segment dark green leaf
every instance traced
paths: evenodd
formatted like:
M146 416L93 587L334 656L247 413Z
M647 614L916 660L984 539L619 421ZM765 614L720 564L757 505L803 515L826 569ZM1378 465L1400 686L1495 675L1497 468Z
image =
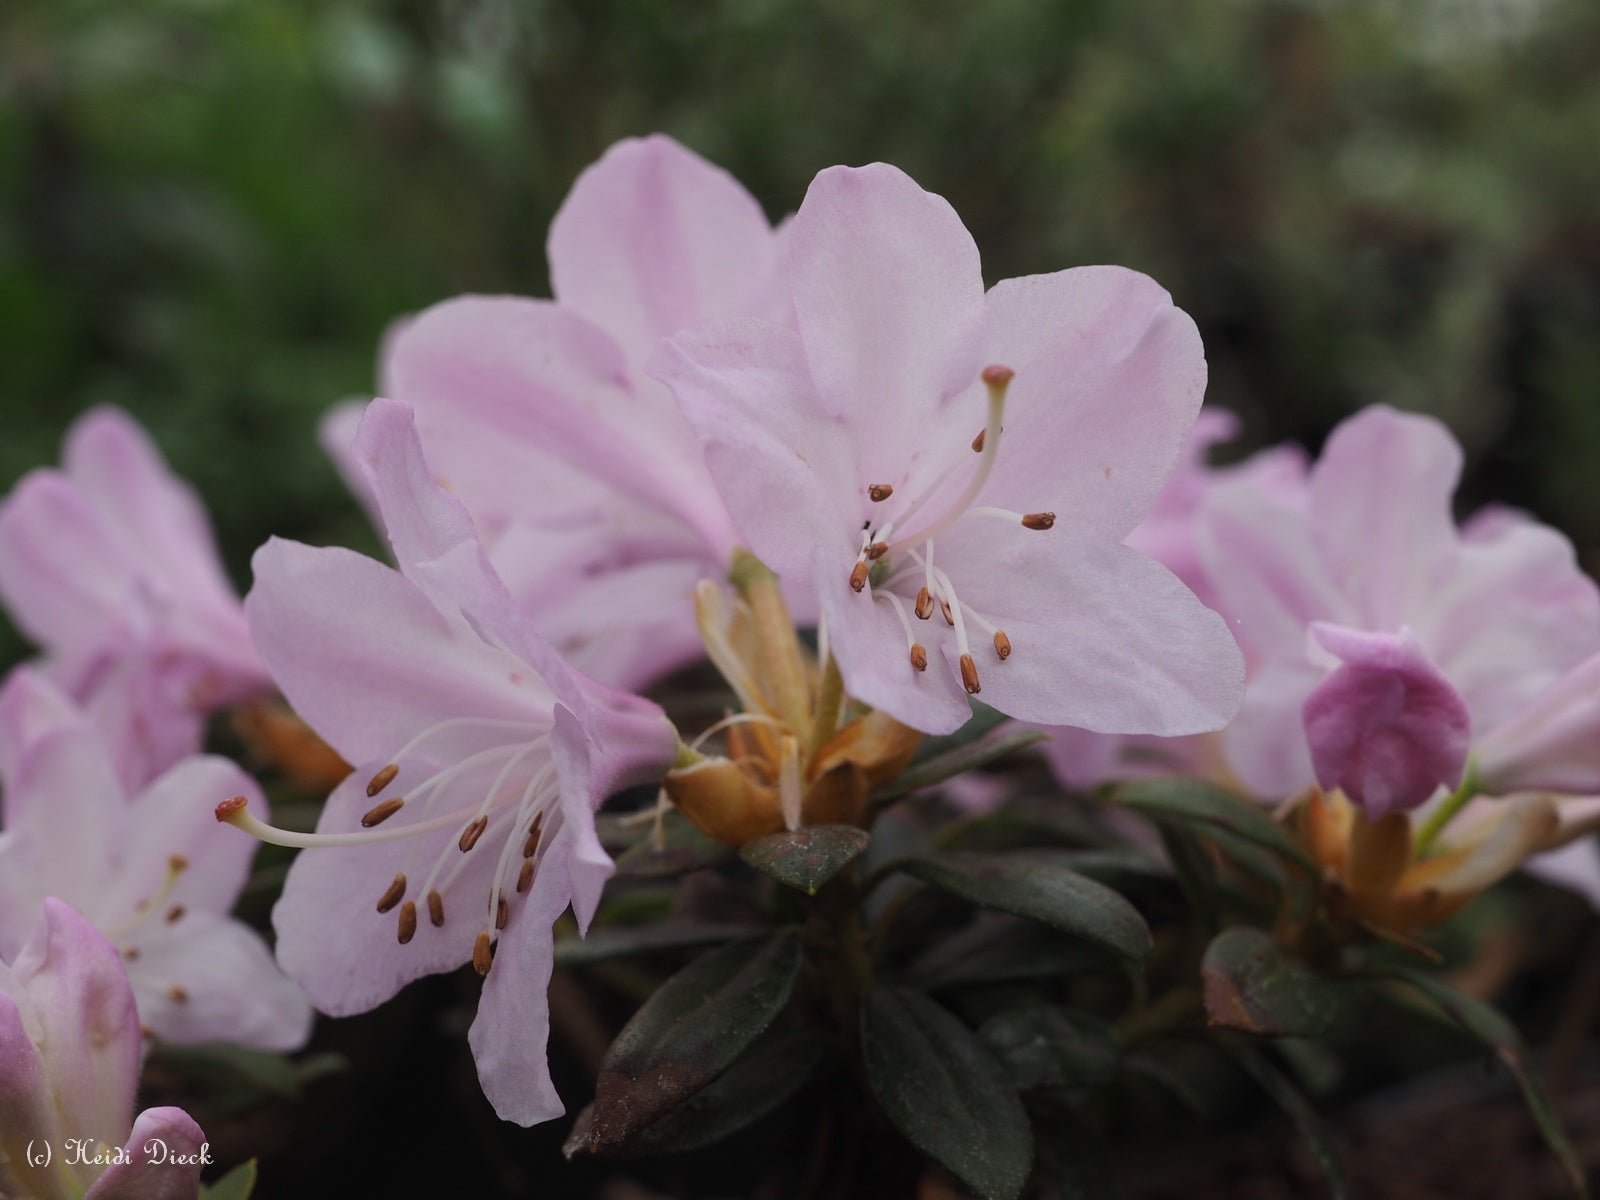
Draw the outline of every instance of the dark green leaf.
M1122 963L1098 946L1061 936L1046 927L993 912L981 912L974 922L949 936L938 940L909 967L908 978L928 991L962 984L1001 982L1061 977L1082 970Z
M1469 1034L1483 1043L1506 1068L1517 1082L1529 1111L1571 1180L1576 1194L1585 1197L1588 1193L1585 1173L1566 1136L1559 1119L1528 1063L1527 1052L1518 1033L1508 1020L1494 1008L1451 987L1441 979L1424 971L1402 966L1387 967L1389 975L1413 987Z
M772 834L747 843L739 851L745 862L782 883L812 895L865 850L870 836L863 830L849 825L823 825Z
M574 1130L564 1149L569 1157L580 1152L598 1153L615 1149L714 1081L773 1021L786 1005L800 970L802 955L798 940L787 932L770 938L741 941L710 952L669 979L633 1016L610 1047L600 1068L591 1121Z
M919 992L895 988L877 988L867 997L862 1016L863 1049L870 1088L888 1117L913 1145L945 1166L985 1200L1015 1200L1025 1184L1032 1165L1033 1143L1030 1123L1003 1064L976 1034L949 1012Z
M750 926L687 923L626 927L610 927L592 930L586 938L562 937L555 941L555 962L563 966L580 965L622 956L701 946L759 934L761 930Z
M1197 1116L1206 1116L1212 1111L1206 1097L1196 1086L1190 1074L1149 1048L1143 1047L1124 1052L1119 1065L1119 1073L1122 1079L1145 1081L1177 1100L1181 1106Z
M1337 1001L1327 982L1287 956L1280 944L1267 932L1243 926L1222 931L1207 947L1201 966L1204 1001L1208 1025L1263 1036L1317 1037L1328 1030L1337 1012Z
M1347 1179L1331 1134L1311 1103L1294 1084L1264 1053L1240 1039L1224 1036L1218 1042L1241 1068L1254 1079L1275 1103L1292 1118L1301 1132L1335 1200L1341 1200L1347 1193Z
M1204 928L1210 933L1219 929L1221 924L1220 902L1215 871L1209 855L1189 827L1178 822L1158 821L1157 827L1164 848L1186 899Z
M1212 825L1294 861L1315 874L1315 867L1292 836L1255 803L1227 789L1196 779L1173 778L1140 780L1123 785L1113 793L1113 800L1122 806L1134 809L1152 818L1173 818Z
M823 1045L815 1036L800 1030L762 1038L721 1076L629 1140L621 1149L629 1155L687 1151L716 1143L773 1112L809 1081L821 1058Z
M1073 870L1062 851L1041 850L994 854L958 852L907 859L898 867L914 877L978 905L1041 921L1058 929L1100 944L1133 961L1143 961L1152 947L1151 933L1135 908L1119 894Z
M257 1163L255 1159L251 1159L236 1167L214 1183L201 1189L202 1200L250 1200L257 1182Z
M160 1066L221 1097L224 1104L232 1110L248 1107L268 1098L294 1100L301 1095L301 1079L293 1062L283 1056L226 1043L208 1043L183 1046L164 1044L155 1052Z
M978 700L969 700L972 716L963 726L952 734L925 738L918 750L914 762L921 762L938 757L976 741L1012 719L1006 715Z
M915 763L893 782L875 791L872 796L874 804L881 804L945 781L958 775L987 766L1045 738L1046 734L1039 730L1002 731L991 737L967 743L930 758Z
M1017 1087L1024 1089L1048 1087L1081 1088L1109 1081L1117 1070L1118 1046L1110 1027L1093 1015L1052 1006L1043 1005L999 1013L985 1022L978 1032L1004 1060Z

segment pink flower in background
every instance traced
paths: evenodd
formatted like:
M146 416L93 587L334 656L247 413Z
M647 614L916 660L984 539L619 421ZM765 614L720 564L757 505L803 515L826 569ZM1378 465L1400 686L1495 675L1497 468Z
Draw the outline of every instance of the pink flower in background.
M705 446L706 461L742 536L772 569L815 588L848 693L921 730L946 732L966 721L969 692L1017 718L1118 732L1187 733L1222 726L1237 705L1243 679L1239 656L1224 626L1169 571L1120 543L1145 514L1189 434L1205 384L1205 365L1195 326L1150 279L1119 268L1092 267L1005 281L984 296L976 246L952 209L899 171L882 164L822 171L788 231L788 266L798 330L759 320L722 322L670 339L655 362Z
M0 1194L42 1200L172 1200L198 1195L204 1133L188 1114L177 1108L152 1108L133 1117L142 1048L139 1014L117 950L86 920L61 901L46 900L28 939L16 951L0 954ZM66 1160L67 1139L80 1139L105 1157L124 1149L125 1164L107 1166ZM192 1165L151 1161L145 1145L155 1138L165 1142L170 1154L192 1159ZM30 1144L35 1154L46 1144L53 1150L48 1165L29 1159Z
M701 459L699 446L665 389L643 375L642 366L662 337L709 319L777 311L778 240L758 204L733 178L664 136L619 142L580 176L551 225L548 249L554 301L469 295L444 302L391 330L382 354L381 394L411 404L431 466L471 515L498 572L536 620L536 627L579 667L615 686L636 687L698 656L691 592L699 578L724 576L736 535ZM359 494L361 472L347 454L355 421L346 407L325 421L324 436Z
M327 1014L344 1015L372 1009L413 979L472 962L487 978L470 1038L485 1093L503 1118L527 1125L562 1113L543 1052L549 1026L546 990L552 966L551 922L570 905L586 929L612 867L594 832L593 811L613 790L663 772L677 749L676 733L654 705L610 691L571 670L535 635L485 559L466 509L434 483L407 406L386 400L371 404L352 451L390 535L401 572L342 549L317 549L275 539L257 553L247 612L263 657L298 714L358 769L329 799L314 835L268 830L228 803L217 813L270 840L308 848L295 860L274 915L280 962Z
M260 935L229 915L248 876L254 844L216 826L212 813L218 795L244 794L259 813L266 808L256 784L230 761L214 757L189 758L171 768L135 795L123 788L100 732L45 678L19 667L0 692L0 768L4 818L0 840L0 956L18 953L46 896L68 901L114 943L124 959L143 1024L160 1039L183 1043L223 1041L276 1050L298 1049L310 1034L311 1010L303 994L278 968Z
M1200 512L1200 539L1205 570L1249 664L1250 682L1242 711L1224 736L1229 763L1246 788L1269 798L1290 795L1314 781L1341 787L1372 813L1416 806L1461 779L1470 747L1480 743L1505 789L1532 781L1523 752L1542 738L1580 760L1600 726L1573 670L1600 650L1600 598L1562 535L1514 514L1501 515L1475 535L1462 536L1451 517L1451 499L1461 467L1461 452L1445 427L1431 419L1374 406L1339 425L1313 469L1304 503L1285 503L1246 478L1217 487ZM1562 782L1600 787L1592 768L1561 775Z
M220 564L206 514L190 487L171 474L156 448L131 418L114 409L97 409L78 419L67 435L62 469L37 469L23 478L0 506L0 598L23 633L42 646L48 673L94 715L113 743L119 772L128 786L137 786L199 747L205 713L271 688L251 645L240 604Z

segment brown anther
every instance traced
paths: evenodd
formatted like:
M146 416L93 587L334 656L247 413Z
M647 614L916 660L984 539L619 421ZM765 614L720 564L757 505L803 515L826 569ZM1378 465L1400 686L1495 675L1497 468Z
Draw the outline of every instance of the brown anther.
M168 861L169 871L174 875L179 874L188 869L190 865L189 860L184 856L180 854L171 854Z
M849 582L852 589L859 593L865 588L867 581L869 568L864 560L858 560L853 567L849 578Z
M492 967L493 959L493 952L490 934L485 931L478 934L473 947L472 960L473 966L480 976L486 976Z
M121 953L122 958L128 962L133 962L138 960L141 952L137 947L131 947L122 948Z
M391 763L376 773L368 783L366 790L369 798L375 797L395 779L399 769L398 764Z
M919 618L925 620L930 619L933 609L934 601L932 595L926 586L922 586L918 592L914 608L915 615Z
M1010 656L1012 648L1010 641L1006 634L1000 630L996 630L993 639L995 650L999 659L1003 661Z
M437 928L443 926L445 917L442 897L436 889L430 889L425 897L431 924Z
M186 910L184 906L180 904L174 905L165 913L165 921L169 924L176 924L184 917Z
M985 443L986 429L981 429L972 441L971 446L972 451L976 453L981 453Z
M232 817L247 807L248 802L245 796L236 796L218 803L214 811L216 819L220 822L229 822Z
M981 379L988 387L1006 387L1014 377L1015 372L1011 368L996 364L985 367L981 373Z
M418 921L416 903L408 900L401 906L398 919L397 932L397 939L400 944L407 944L415 937Z
M379 825L400 810L405 803L404 799L396 797L383 801L365 813L361 819L361 825L367 829Z
M460 837L458 844L460 851L464 853L470 852L484 833L489 819L485 816L479 816L464 830Z
M971 654L962 654L960 658L960 669L963 685L968 694L977 695L981 690L976 666Z
M888 550L888 544L883 542L872 542L865 551L866 557L869 561L876 561L881 558Z
M149 1025L141 1023L140 1028L141 1037L145 1039L153 1039L154 1035L154 1031Z
M388 888L382 895L377 904L377 913L387 913L400 903L405 893L407 886L407 878L403 873L396 875Z
M881 502L891 497L894 491L892 484L871 484L867 488L869 499L874 502Z
M541 841L543 813L534 818L524 842L522 853L523 859L532 859L537 853Z
M1053 527L1056 515L1052 512L1040 512L1036 513L1029 513L1022 516L1021 523L1024 527L1033 530L1047 530Z
M516 886L516 890L519 894L526 893L531 886L535 873L536 865L533 859L530 857L523 860Z
M925 671L927 666L927 653L925 647L919 643L914 643L910 648L909 656L912 666L919 671Z
M509 907L506 898L502 896L497 898L495 925L496 930L504 930L509 920Z
M168 990L169 997L176 1003L182 1004L187 1003L190 997L186 989L182 986L177 984L172 984Z
M955 625L953 613L950 605L948 601L941 598L939 602L942 613L948 625L952 627Z

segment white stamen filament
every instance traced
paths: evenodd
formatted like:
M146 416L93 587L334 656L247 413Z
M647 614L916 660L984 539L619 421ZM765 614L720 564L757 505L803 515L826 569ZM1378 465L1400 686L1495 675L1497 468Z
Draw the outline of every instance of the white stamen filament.
M898 617L906 638L908 649L914 647L917 641L902 602L898 596L887 590L882 590L874 593L874 600L881 596L888 600Z
M934 574L938 580L943 597L949 604L953 619L959 654L965 655L970 653L962 606L956 596L953 586L948 577L942 570L935 570Z
M475 810L462 809L433 818L399 826L391 825L361 832L339 833L309 833L282 829L262 822L241 805L238 809L219 815L218 819L228 822L266 843L291 848L307 849L365 845L397 840L432 831L461 825Z
M767 725L776 729L787 729L785 723L758 713L737 713L723 718L698 735L689 745L690 750L697 750L714 735L736 725L750 723L757 723Z
M486 729L536 732L541 727L531 722L503 719L463 717L446 719L426 729L407 743L391 757L390 762L398 762L412 753L431 737L451 729L472 726Z
M500 789L513 771L536 746L529 746L524 748L503 767L473 813L467 826L488 816ZM450 859L452 848L465 859L470 857L470 850L462 854L458 844L448 842L440 850L421 890L424 895L432 888L446 862ZM545 768L545 772L554 771L551 763ZM408 856L407 867L411 866L414 849L412 856ZM541 778L540 773L535 772L534 780Z
M889 553L927 541L948 529L966 512L983 488L991 472L997 455L1001 429L1001 419L1004 403L1004 388L990 387L988 401L988 418L985 428L983 448L979 456L979 464L962 492L943 515L926 529L905 537L889 545ZM908 514L899 518L903 522L908 519Z
M977 506L967 510L970 515L981 516L1001 519L1013 523L1022 523L1025 514L1016 511L990 506Z

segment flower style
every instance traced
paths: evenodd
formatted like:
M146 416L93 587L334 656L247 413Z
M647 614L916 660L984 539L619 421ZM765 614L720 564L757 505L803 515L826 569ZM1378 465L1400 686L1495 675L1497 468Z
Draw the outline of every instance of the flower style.
M211 710L270 690L270 684L251 646L240 603L220 564L206 515L193 490L172 474L147 436L125 413L99 408L79 419L67 434L61 470L39 469L25 476L0 506L0 597L21 630L44 648L48 671L112 736L120 774L127 786L137 787L200 746L204 716Z
M706 462L743 537L774 571L814 586L848 693L927 733L952 731L967 718L971 693L1016 718L1114 732L1186 733L1221 727L1236 708L1242 687L1242 663L1223 623L1164 568L1120 543L1146 512L1185 441L1201 401L1206 369L1195 326L1150 279L1120 268L1094 267L1004 281L984 295L975 244L953 210L896 169L880 164L821 172L788 231L788 275L798 331L760 320L724 321L669 339L652 368L673 390L705 447Z
M60 900L46 900L32 934L16 953L0 956L0 1195L56 1200L172 1200L197 1196L205 1134L187 1113L177 1108L152 1108L133 1118L142 1042L134 997L117 951L92 925ZM153 1138L164 1141L175 1161L153 1162L143 1149ZM88 1152L70 1157L64 1153L69 1139L80 1139ZM29 1158L30 1142L35 1153L44 1145L53 1150L48 1164Z
M547 986L552 967L551 923L570 904L586 929L612 867L594 830L593 811L616 788L660 775L676 756L676 733L654 705L610 691L573 671L534 633L488 563L465 507L436 485L407 406L385 399L371 404L353 447L401 567L398 572L354 553L275 540L257 552L246 608L261 654L298 714L358 769L330 797L314 835L265 828L234 800L221 805L217 815L279 844L307 847L293 864L274 916L280 962L324 1013L346 1015L376 1007L412 979L471 963L487 978L470 1038L485 1093L503 1118L527 1125L563 1112L538 1048L548 1032Z
M124 959L143 1025L156 1037L183 1043L225 1041L274 1050L298 1049L310 1033L311 1011L301 991L279 971L261 937L229 914L247 878L254 846L217 826L211 816L217 795L242 794L259 813L266 810L259 788L232 763L217 757L192 757L171 768L136 795L120 784L103 737L65 695L39 674L19 667L0 691L0 780L4 785L4 832L0 834L0 955L17 954L44 899L54 896L71 904L115 944Z
M1311 472L1304 503L1283 503L1246 479L1217 487L1201 509L1199 538L1206 570L1250 664L1250 684L1241 714L1225 734L1228 760L1244 785L1259 795L1280 797L1301 791L1311 780L1342 789L1372 817L1424 804L1441 787L1458 787L1475 744L1490 772L1476 783L1501 795L1520 788L1555 785L1582 792L1600 791L1593 746L1600 731L1586 662L1600 652L1600 593L1578 567L1565 537L1524 517L1502 514L1476 531L1458 531L1450 511L1462 455L1446 429L1433 419L1374 406L1338 426Z
M736 539L730 519L701 461L698 444L664 388L643 374L642 365L662 337L712 318L775 310L778 242L758 203L731 177L664 136L619 142L580 176L551 225L548 248L554 302L506 296L463 296L437 305L392 330L382 351L381 394L411 404L430 463L472 516L497 571L536 619L537 630L582 669L614 686L634 688L697 656L699 648L692 616L693 587L700 578L725 574ZM324 437L360 495L362 471L347 453L355 418L344 408L325 421Z

